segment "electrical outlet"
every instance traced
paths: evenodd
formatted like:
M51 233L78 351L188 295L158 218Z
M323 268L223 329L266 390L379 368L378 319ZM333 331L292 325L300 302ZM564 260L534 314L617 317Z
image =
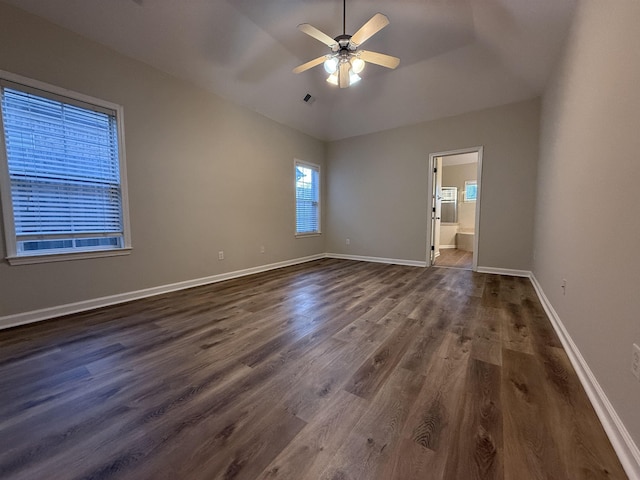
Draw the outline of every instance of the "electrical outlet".
M263 254L265 253L265 246L261 246L260 249L260 253Z
M637 379L640 380L640 348L637 344L633 344L632 359L632 372Z
M224 260L224 251L219 251L218 254L218 260Z
M346 245L350 245L350 238L346 238Z

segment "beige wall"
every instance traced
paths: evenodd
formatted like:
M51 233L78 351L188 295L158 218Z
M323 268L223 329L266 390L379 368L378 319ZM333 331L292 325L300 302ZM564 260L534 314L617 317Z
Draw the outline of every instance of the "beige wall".
M328 149L328 186L327 251L334 253L382 257L418 261L426 261L428 192L427 186L429 154L476 146L484 146L478 266L526 270L531 269L531 261L536 169L539 134L539 101L535 99L510 105L330 143ZM345 238L350 238L351 244L346 246Z
M535 230L534 273L565 326L636 443L640 445L640 383L630 374L632 342L640 343L640 205L637 192L640 179L640 54L639 44L640 3L631 1L607 2L586 0L578 3L578 11L563 60L544 98L542 118L541 145ZM567 279L566 295L562 295L561 280Z
M458 222L460 229L471 230L475 229L475 216L476 202L464 202L465 181L477 180L477 164L452 165L445 165L442 170L442 182L443 186L453 186L458 188Z
M449 247L454 248L456 245L456 234L460 226L456 224L441 224L440 231L440 243L439 247L440 249Z
M325 144L208 93L0 2L0 69L124 105L126 146L133 253L128 256L11 267L5 262L0 262L0 316L127 292L325 252L324 236L295 240L293 161L297 158L324 165ZM217 261L217 250L225 250L225 261ZM4 253L4 236L0 236L0 251ZM259 254L260 245L266 246L266 254Z

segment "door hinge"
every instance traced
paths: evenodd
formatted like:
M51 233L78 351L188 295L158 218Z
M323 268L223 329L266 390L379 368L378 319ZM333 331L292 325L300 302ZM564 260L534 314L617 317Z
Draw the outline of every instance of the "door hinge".
M436 207L432 207L432 212L435 213L436 211Z
M434 251L435 250L435 246L433 244L431 247L431 251Z
M437 167L434 167L433 172L436 173L437 173Z

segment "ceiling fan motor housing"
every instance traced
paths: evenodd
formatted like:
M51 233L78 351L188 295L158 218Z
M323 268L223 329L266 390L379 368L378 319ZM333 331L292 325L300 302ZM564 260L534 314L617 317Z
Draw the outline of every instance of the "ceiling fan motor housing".
M336 37L333 39L337 42L333 49L335 52L344 50L351 51L355 51L358 46L351 42L352 35L343 34Z

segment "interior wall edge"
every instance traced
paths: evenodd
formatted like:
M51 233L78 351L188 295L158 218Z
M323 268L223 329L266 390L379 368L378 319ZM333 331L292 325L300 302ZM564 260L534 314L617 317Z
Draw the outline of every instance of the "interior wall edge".
M552 305L533 272L530 279L545 311L564 348L601 423L625 471L630 479L640 479L640 451L595 376Z
M325 258L327 254L318 254L309 256L228 272L205 277L118 294L35 310L0 317L0 330L38 322L72 314L141 299L158 295L214 283L285 267L295 265Z

